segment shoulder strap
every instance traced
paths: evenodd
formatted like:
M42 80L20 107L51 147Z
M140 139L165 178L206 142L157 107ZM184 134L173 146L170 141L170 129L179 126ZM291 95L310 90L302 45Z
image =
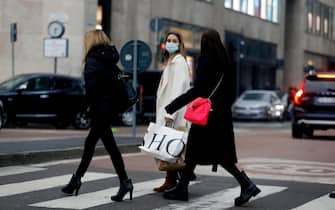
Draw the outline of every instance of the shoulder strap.
M209 100L211 96L212 98L212 96L219 86L223 78L224 74L222 72L222 75L219 81L216 86L211 93L208 98Z

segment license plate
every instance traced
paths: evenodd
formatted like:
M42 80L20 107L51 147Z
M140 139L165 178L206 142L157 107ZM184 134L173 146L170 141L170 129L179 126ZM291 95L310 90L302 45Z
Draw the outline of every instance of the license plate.
M324 104L331 104L335 103L335 97L318 97L317 100L317 102Z

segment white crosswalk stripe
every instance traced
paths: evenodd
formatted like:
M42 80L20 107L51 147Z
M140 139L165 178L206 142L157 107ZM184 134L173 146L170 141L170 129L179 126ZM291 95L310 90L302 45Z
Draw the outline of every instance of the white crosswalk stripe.
M328 194L327 194L318 198L306 203L303 205L293 209L291 210L314 210L318 209L327 210L334 210L335 208L335 199L331 198L330 199Z
M80 194L77 196L71 196L53 200L32 204L30 206L40 207L53 208L76 209L84 209L114 202L110 198L110 196L116 194L118 190L118 187L114 187L109 189L97 191L92 193ZM152 189L156 186L162 183L165 179L156 179L147 181L134 184L134 189L133 196L136 197L142 196L154 193ZM190 184L194 184L199 182L193 182Z
M240 192L240 187L236 187L234 188L230 188L214 193L203 196L193 199L186 203L176 204L172 204L168 206L159 208L156 210L184 210L201 209L222 210L220 209L230 208L234 206L234 198L238 196ZM261 192L256 198L252 198L250 201L268 196L269 195L280 192L288 188L285 187L273 186L266 186L260 185L258 186L261 190Z
M30 181L0 185L0 197L3 197L30 192L47 189L64 185L70 180L71 176L71 174L66 175L57 176L46 178ZM88 172L84 177L82 181L84 182L108 178L117 176L114 174L102 173Z
M26 193L24 204L27 208L46 209L84 209L95 208L108 209L113 207L113 202L109 197L117 193L118 187L112 187L101 185L104 179L112 178L118 180L116 174L97 172L87 172L82 180L83 183L93 181L100 181L99 185L101 190L85 193L81 193L77 196L63 196L60 194L48 196L48 199L43 199L33 196L34 200L29 199L31 193L42 193L36 191L46 190L57 187L64 186L70 179L73 174L45 177L26 181L0 185L0 196L1 202L6 201L6 197L13 196L21 196L21 194ZM194 186L190 188L190 198L189 202L169 201L162 199L156 200L159 204L148 203L146 209L165 210L181 210L204 209L218 210L221 209L229 209L234 207L234 198L240 194L240 186L224 189L216 188L215 192L205 193L201 194L200 189L193 189ZM304 203L295 204L294 197L290 204L293 210L312 210L316 209L329 210L333 210L335 205L335 199L331 199L326 191L325 194L317 198L310 196L312 198ZM280 184L273 186L268 184L264 185L259 184L258 186L261 190L260 194L250 200L251 201L265 198L270 199L273 195L286 196L292 194L295 188L284 186L279 186ZM133 182L134 186L133 199L140 198L144 196L151 196L155 195L152 189L162 183L165 179L149 179L141 182ZM47 170L49 168L33 166L14 166L0 168L0 177L5 177L7 179L18 174L31 173L38 173L42 170ZM137 207L136 200L131 202L127 202L127 208L136 209L143 209L143 205ZM201 182L201 175L199 179L191 184L200 184L195 188L201 188L206 187L206 183ZM11 209L10 204L6 204L6 209ZM129 199L129 193L125 198ZM254 208L257 209L256 202ZM211 179L215 179L213 175ZM202 173L196 173L199 175Z

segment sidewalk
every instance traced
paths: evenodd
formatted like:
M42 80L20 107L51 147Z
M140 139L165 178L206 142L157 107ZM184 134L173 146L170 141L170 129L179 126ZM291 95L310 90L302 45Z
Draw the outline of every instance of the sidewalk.
M33 129L27 128L23 129L19 128L20 129L4 129L0 130L0 167L3 166L27 164L44 162L48 161L68 159L81 157L85 138L88 133L88 130L76 130L68 129L64 130L50 129ZM137 126L135 132L137 136L133 136L133 127L113 127L114 136L121 152L124 153L139 152L138 146L142 143L142 141L146 126ZM95 155L105 155L107 154L103 146L101 141L99 141L95 151Z

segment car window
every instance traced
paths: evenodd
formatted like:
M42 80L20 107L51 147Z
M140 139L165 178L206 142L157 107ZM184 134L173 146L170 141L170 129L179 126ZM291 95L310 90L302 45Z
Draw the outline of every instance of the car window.
M20 83L26 79L23 75L19 75L2 82L0 85L0 89L3 90L9 90L13 88Z
M54 87L52 88L58 90L63 89L67 89L72 87L73 85L73 84L72 80L64 78L55 78L54 83Z
M32 91L38 91L49 90L50 88L50 78L48 77L37 77L39 78L34 78L30 80L29 81L27 85L27 89L25 90Z
M259 93L248 93L244 95L242 99L245 100L255 100L259 101L260 100L264 100L265 98L265 94Z

